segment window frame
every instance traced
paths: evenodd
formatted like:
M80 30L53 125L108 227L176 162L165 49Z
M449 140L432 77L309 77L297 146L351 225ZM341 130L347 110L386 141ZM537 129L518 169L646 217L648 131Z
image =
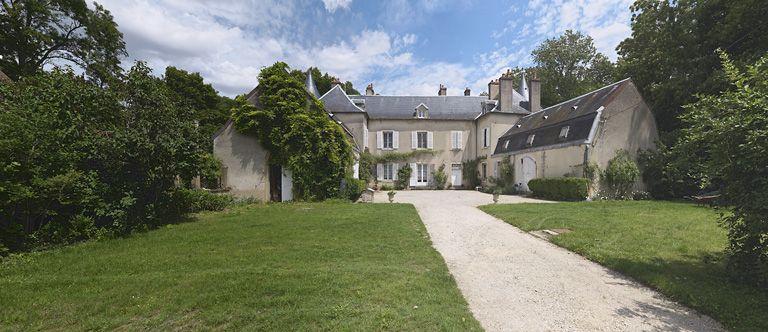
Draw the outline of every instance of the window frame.
M382 149L394 149L394 131L388 130L384 130L386 131L382 131ZM389 146L387 146L387 137L389 134Z
M392 163L384 163L382 167L383 172L382 177L383 180L394 180L394 164Z
M561 128L558 137L561 140L563 140L567 139L569 134L570 134L570 126L564 126L562 127Z
M416 132L417 144L417 149L428 149L428 135L429 135L427 131L418 131ZM423 147L422 144L422 134L423 136Z
M490 146L489 131L490 131L488 127L484 127L486 128L483 128L483 148L486 148Z
M429 165L427 164L422 164L418 163L416 168L416 182L417 184L424 183L424 184L428 183L428 170Z

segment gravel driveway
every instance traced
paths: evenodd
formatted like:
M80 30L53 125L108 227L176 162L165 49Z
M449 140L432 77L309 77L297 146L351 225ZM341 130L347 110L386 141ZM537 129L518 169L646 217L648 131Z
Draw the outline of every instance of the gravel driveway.
M431 237L434 246L442 255L475 316L487 331L650 331L656 330L673 331L717 331L723 328L713 320L665 299L660 294L584 258L524 232L479 210L476 206L492 203L491 195L471 191L399 191L394 201L414 204ZM543 202L515 196L502 196L501 203ZM386 194L378 193L375 202L387 202Z

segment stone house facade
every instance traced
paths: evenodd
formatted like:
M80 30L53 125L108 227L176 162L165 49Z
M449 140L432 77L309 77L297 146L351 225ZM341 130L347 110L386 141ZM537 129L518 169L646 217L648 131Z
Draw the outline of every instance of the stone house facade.
M448 96L446 87L440 85L435 96L384 96L376 94L372 85L368 85L364 95L348 95L339 83L319 97L310 74L306 83L308 95L314 95L323 103L328 115L343 127L354 144L356 153L366 151L379 156L391 153L409 154L405 161L376 164L374 172L378 184L392 184L397 178L397 170L408 163L413 172L408 182L412 188L433 188L435 170L444 164L450 188L466 188L462 166L465 161L478 160L478 175L482 183L487 184L490 178L498 176L502 160L507 157L515 166L515 178L521 189L527 189L527 181L534 178L570 175L581 177L585 163L595 163L603 169L620 148L634 156L641 149L653 149L658 136L654 118L630 79L626 79L545 109L540 104L541 82L536 78L528 79L508 71L488 84L487 95L473 96L468 88L459 96ZM268 155L255 139L238 134L229 122L214 138L214 154L223 162L225 173L222 182L236 194L253 196L265 200L285 200L289 195L290 173L267 165ZM253 92L247 96L251 102L258 102Z

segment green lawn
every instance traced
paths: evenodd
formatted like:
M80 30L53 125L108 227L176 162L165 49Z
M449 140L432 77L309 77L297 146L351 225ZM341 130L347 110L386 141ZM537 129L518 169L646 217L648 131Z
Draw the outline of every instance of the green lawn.
M0 330L46 330L139 329L322 330L480 330L440 256L432 247L425 229L411 205L389 204L297 203L246 206L223 212L202 214L193 222L175 225L123 239L87 243L39 253L24 254L0 262Z
M744 331L768 331L768 290L756 288L730 281L726 275L722 257L727 241L725 232L717 223L717 212L709 208L682 203L647 201L613 202L609 201L548 204L487 205L480 208L526 231L543 229L568 228L574 232L559 235L551 239L554 243L583 255L605 266L634 278L658 290L677 301L713 317L730 329Z

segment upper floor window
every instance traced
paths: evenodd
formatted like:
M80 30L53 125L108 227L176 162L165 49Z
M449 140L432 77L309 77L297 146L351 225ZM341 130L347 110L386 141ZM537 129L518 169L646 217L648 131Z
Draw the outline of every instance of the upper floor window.
M415 116L422 119L428 117L428 107L422 103L423 104L418 105L415 110Z
M506 140L505 142L504 149L508 149L510 144L511 140Z
M417 132L417 148L421 149L425 149L428 148L428 133L424 131L420 132Z
M463 141L462 139L463 133L462 131L452 131L451 134L451 148L454 150L461 150Z
M394 133L391 131L384 131L382 135L383 139L383 148L386 149L392 149L394 146Z
M487 128L483 128L483 147L489 147L490 145L490 128L486 127Z
M559 135L559 139L566 139L568 136L570 128L569 126L565 126L561 128Z

